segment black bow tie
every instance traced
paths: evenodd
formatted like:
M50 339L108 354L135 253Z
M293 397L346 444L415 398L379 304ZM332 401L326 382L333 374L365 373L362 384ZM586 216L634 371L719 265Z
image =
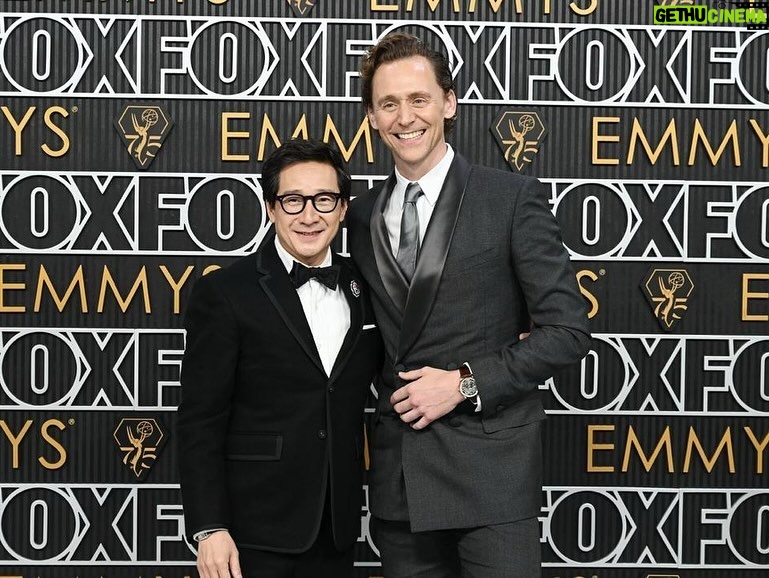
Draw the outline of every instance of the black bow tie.
M307 267L295 261L290 274L291 279L295 287L299 288L311 278L315 278L330 289L335 290L337 286L340 269L338 265L334 265L326 267Z

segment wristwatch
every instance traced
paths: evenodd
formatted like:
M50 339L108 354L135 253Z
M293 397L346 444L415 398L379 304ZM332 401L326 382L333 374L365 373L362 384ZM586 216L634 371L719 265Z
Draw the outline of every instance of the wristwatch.
M459 391L463 397L475 405L477 405L478 388L474 377L468 364L464 363L459 368L460 374Z

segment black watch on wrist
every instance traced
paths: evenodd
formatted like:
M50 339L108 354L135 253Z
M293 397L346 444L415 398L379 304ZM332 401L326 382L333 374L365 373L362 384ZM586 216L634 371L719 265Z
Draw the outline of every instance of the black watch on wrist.
M472 373L468 364L464 363L459 368L460 374L459 391L463 397L475 405L477 405L478 388L477 387L476 381Z

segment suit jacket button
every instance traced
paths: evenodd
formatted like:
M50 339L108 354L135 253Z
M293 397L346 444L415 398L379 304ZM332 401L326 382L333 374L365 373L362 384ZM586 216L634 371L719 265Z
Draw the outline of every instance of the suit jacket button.
M318 431L318 435L319 439L323 440L327 438L327 431L322 429Z
M461 420L457 417L453 417L449 418L448 423L451 427L460 427L461 425Z
M335 390L334 386L329 386L328 389L328 393L333 393Z
M405 371L406 367L402 364L397 364L394 368L394 370L397 372L395 373Z

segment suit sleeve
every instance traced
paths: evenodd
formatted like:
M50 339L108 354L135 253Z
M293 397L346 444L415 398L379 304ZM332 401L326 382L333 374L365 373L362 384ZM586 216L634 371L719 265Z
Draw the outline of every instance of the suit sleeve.
M182 400L177 412L177 439L182 496L186 523L186 531L189 536L206 529L229 527L230 511L225 474L224 453L230 406L238 359L238 329L232 306L215 284L216 273L201 278L194 287L185 317L186 345L181 372Z
M589 352L590 340L586 304L579 291L568 253L562 243L559 226L547 203L539 181L527 178L527 183L519 193L513 218L509 241L512 253L512 265L525 299L531 322L530 337L517 342L517 335L511 337L511 345L476 359L469 360L478 384L485 416L495 412L500 405L507 406L535 390L542 383L562 368L579 360Z

